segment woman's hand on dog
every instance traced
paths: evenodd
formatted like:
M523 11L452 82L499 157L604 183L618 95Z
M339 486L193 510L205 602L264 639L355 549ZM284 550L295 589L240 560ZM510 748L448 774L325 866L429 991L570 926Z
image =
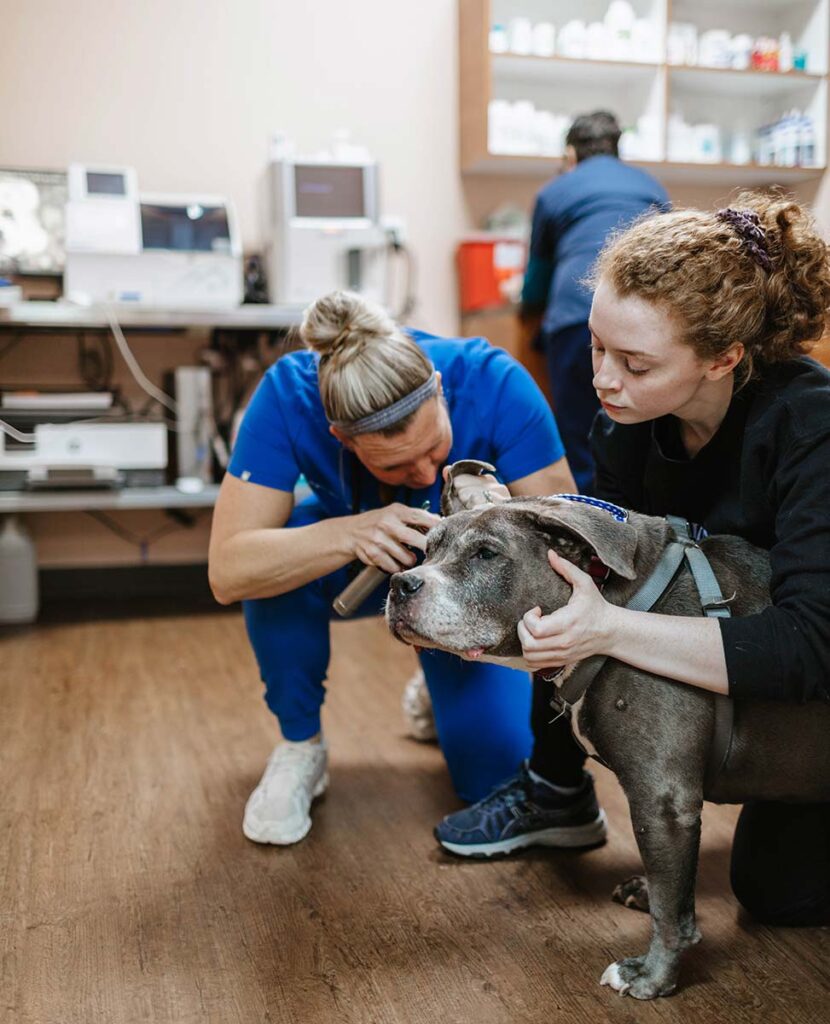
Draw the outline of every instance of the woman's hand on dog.
M547 557L551 566L573 589L568 604L547 615L543 615L538 607L527 612L518 624L518 635L522 645L524 658L531 671L554 667L560 667L607 650L613 633L613 615L615 608L603 598L592 577L550 549Z

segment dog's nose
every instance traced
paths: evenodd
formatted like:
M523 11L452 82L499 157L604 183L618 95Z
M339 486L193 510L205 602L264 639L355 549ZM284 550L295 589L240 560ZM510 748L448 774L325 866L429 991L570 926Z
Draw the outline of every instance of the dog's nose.
M422 587L424 582L423 578L407 572L394 575L391 580L391 588L395 596L399 598L408 598Z

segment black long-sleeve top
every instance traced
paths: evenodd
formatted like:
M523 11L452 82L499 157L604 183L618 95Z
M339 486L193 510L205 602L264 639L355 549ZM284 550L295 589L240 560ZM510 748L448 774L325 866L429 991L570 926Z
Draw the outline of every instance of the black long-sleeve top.
M755 380L734 394L726 416L713 438L691 459L685 451L674 415L634 425L617 425L600 412L590 435L596 464L596 496L650 515L677 514L705 527L709 533L736 534L770 551L772 605L757 615L719 619L732 697L796 700L830 699L830 372L807 357L764 367Z

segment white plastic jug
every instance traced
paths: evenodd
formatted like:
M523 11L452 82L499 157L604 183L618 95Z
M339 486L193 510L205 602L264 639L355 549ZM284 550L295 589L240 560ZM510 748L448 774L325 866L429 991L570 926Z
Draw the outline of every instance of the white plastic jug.
M38 572L36 550L30 534L23 523L16 516L6 516L0 525L0 623L27 623L36 620L39 608Z

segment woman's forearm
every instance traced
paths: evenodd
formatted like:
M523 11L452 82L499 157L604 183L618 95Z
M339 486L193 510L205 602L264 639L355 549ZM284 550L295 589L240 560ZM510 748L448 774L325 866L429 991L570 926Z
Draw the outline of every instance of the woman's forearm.
M330 518L307 526L287 528L265 528L241 531L223 541L218 551L211 552L210 581L215 596L220 603L229 604L239 600L278 596L343 567L354 558L346 526L350 517Z
M725 657L719 624L716 619L683 617L633 611L617 607L613 611L608 645L604 653L637 668L717 693L728 693L728 681Z

